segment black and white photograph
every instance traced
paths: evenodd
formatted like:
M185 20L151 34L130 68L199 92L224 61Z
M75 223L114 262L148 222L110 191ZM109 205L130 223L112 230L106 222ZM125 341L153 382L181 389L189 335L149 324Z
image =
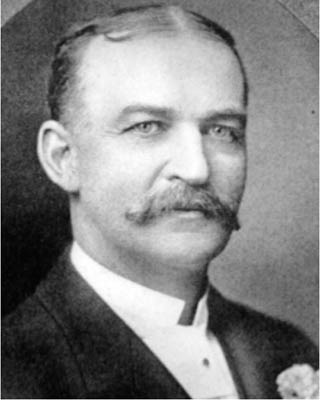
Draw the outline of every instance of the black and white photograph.
M313 0L1 0L2 85L1 132L2 248L1 399L319 399L319 2Z

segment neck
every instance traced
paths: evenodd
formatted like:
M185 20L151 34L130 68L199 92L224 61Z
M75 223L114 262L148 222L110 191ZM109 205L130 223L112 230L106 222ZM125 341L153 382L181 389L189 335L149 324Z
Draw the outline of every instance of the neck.
M77 242L84 251L97 262L112 271L132 281L149 288L166 294L170 296L180 298L185 302L185 306L179 322L180 324L187 325L192 323L198 302L206 290L207 284L207 274L208 260L200 260L191 262L181 255L180 259L162 259L151 254L143 254L121 247L121 249L112 246L104 240L99 241L96 236L86 231L85 236L74 228L74 237Z
M198 265L187 263L182 264L181 260L174 262L174 260L167 261L157 260L156 257L150 257L136 253L131 251L127 252L123 249L118 249L110 248L106 243L103 247L103 252L101 252L101 246L99 246L100 252L96 251L95 246L91 246L88 242L76 237L76 241L87 254L100 264L104 266L113 272L141 285L168 295L174 297L181 299L186 303L180 323L187 324L190 319L192 320L199 300L205 292L207 285L207 263Z

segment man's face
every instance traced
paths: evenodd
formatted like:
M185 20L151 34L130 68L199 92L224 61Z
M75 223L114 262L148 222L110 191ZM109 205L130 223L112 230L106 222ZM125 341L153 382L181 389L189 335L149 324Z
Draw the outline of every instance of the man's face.
M185 34L174 37L156 35L113 44L100 37L93 39L84 53L79 74L81 80L83 101L90 129L75 133L80 184L77 216L90 233L88 240L95 243L96 249L107 249L135 257L166 262L190 263L211 258L219 253L228 241L232 229L223 220L206 211L206 199L201 190L212 194L236 214L243 191L246 172L246 156L244 134L243 78L237 61L231 50L222 43ZM148 204L153 206L148 211Z

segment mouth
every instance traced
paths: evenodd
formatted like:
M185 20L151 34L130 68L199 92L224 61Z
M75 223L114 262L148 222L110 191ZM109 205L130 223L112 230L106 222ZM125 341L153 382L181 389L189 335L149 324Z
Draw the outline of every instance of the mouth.
M177 215L189 218L196 218L203 217L206 215L204 211L198 208L175 208L171 211Z
M175 207L171 210L181 212L199 212L205 214L206 212L207 211L203 208L196 206L185 207L181 207L177 206L179 207Z

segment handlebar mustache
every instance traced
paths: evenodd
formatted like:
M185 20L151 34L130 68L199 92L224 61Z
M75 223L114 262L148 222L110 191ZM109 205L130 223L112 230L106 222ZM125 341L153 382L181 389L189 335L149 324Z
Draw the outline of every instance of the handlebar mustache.
M195 187L186 184L182 182L178 182L160 192L151 192L135 204L127 211L125 215L128 220L139 225L147 224L155 219L171 213L177 210L196 211L202 212L206 218L215 220L220 223L226 228L230 230L238 230L240 226L238 221L237 214L229 204L223 203L219 197L213 193L212 189L203 186Z

